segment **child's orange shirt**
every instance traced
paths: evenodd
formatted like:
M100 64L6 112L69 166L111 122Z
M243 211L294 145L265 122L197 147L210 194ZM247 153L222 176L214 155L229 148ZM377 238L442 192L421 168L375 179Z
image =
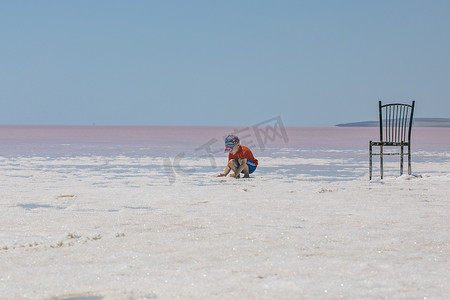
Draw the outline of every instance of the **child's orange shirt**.
M229 153L228 158L228 160L233 159L246 159L250 160L254 162L257 167L258 165L258 161L253 155L250 149L244 146L240 145L239 144L239 149L235 154Z

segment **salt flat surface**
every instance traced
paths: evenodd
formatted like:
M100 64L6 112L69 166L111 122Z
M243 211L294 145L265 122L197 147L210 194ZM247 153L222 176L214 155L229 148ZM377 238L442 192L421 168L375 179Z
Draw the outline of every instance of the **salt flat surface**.
M213 169L211 159L185 157L176 165L165 157L99 156L48 157L44 156L4 156L0 158L0 299L60 299L72 297L93 297L97 299L398 299L446 299L450 293L450 217L450 164L447 153L421 152L413 164L414 176L397 177L398 165L388 165L386 179L368 181L367 152L355 152L351 155L342 150L330 151L329 155L310 155L306 152L284 157L280 155L258 156L260 166L251 179L216 178L211 176L220 172L227 161L223 155L215 157L217 168Z

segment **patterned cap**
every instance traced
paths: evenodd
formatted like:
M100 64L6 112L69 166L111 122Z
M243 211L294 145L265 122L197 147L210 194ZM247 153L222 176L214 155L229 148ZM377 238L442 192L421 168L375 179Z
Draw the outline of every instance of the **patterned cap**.
M239 143L239 138L237 136L233 135L230 135L225 138L225 150L224 152L226 153L231 151L235 145L235 144Z

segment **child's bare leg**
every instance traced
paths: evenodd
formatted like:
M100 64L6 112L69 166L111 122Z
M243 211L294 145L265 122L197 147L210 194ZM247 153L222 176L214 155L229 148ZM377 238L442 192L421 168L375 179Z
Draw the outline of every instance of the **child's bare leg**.
M240 174L238 173L237 172L238 166L238 162L234 159L232 159L228 162L227 169L233 170L234 174L233 176L236 177L236 174Z
M244 178L248 178L250 177L249 174L249 167L247 163L245 163L245 166L243 170L244 172Z
M240 174L243 170L244 172L244 178L248 178L249 176L248 166L247 163L247 159L239 159L239 167L236 171L235 174L238 174L234 177L239 178L240 176Z

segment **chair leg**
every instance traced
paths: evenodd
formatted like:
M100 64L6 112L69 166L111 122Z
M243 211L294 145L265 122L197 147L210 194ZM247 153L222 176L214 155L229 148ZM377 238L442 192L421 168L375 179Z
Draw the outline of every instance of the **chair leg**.
M372 141L370 141L369 144L369 180L373 179L372 178Z
M404 155L404 147L402 146L401 145L400 161L400 176L403 175L403 167L404 157L403 159Z
M408 175L411 175L412 174L411 159L411 149L409 143L408 146Z
M383 179L383 146L380 146L380 171L381 179Z

